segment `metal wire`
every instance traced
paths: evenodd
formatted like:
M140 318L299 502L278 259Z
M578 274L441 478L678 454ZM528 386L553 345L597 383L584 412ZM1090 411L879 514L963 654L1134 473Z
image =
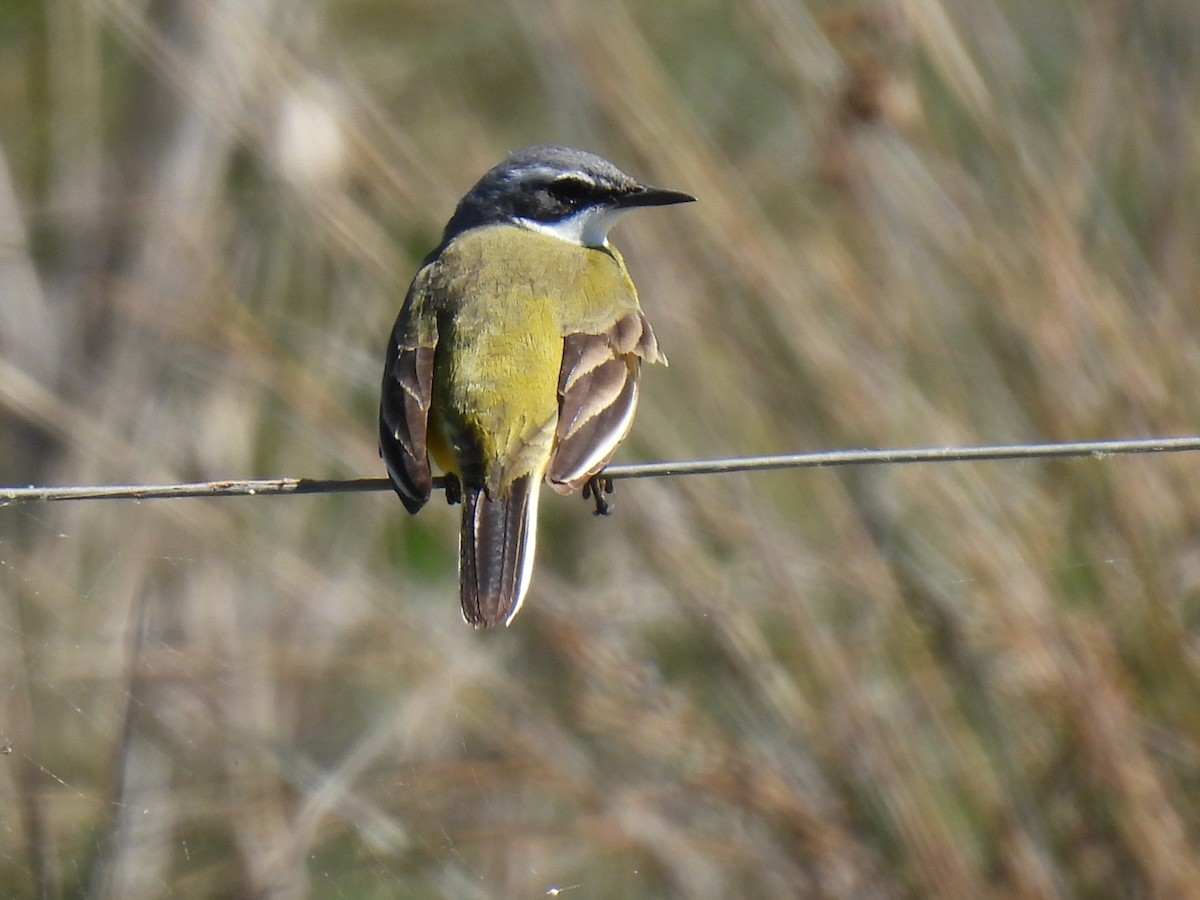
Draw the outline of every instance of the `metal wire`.
M1095 458L1134 454L1190 452L1200 450L1200 436L1082 442L901 449L868 449L609 466L601 475L612 480L840 466L970 462L1090 457ZM323 480L287 477L270 479L227 480L158 485L120 485L0 488L0 504L78 500L119 499L137 500L243 496L265 496L385 491L391 487L387 478L360 478L344 480ZM441 488L441 479L435 479L435 487Z

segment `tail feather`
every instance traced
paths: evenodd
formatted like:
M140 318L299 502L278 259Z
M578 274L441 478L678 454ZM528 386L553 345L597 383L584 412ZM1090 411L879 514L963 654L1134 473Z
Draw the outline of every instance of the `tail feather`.
M536 540L537 501L541 478L531 475L514 480L503 498L492 500L481 488L465 488L460 545L460 596L464 618L472 625L486 627L509 623L519 610L530 581Z

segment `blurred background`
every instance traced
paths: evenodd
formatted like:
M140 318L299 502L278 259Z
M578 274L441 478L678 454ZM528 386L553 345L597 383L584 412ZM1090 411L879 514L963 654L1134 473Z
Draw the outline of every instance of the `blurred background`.
M579 498L544 497L538 571L523 612L510 628L477 633L460 621L455 584L456 511L436 502L412 519L390 493L0 507L0 895L8 897L669 897L728 898L1200 897L1200 458L1181 456L886 467L619 482L615 517L597 520ZM640 179L696 194L699 204L630 217L615 230L671 367L646 369L640 414L618 462L820 450L1181 435L1200 431L1200 6L1191 1L687 0L655 4L613 0L3 0L0 4L0 483L51 485L289 476L380 476L374 420L385 341L408 283L460 196L510 149L555 141L598 151Z

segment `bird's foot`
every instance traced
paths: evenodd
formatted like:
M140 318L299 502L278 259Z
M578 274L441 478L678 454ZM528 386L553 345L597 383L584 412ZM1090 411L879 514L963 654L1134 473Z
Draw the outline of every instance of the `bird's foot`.
M595 506L594 514L598 516L609 516L613 510L613 504L604 496L614 494L613 482L611 478L598 474L589 479L583 486L582 493L584 499L592 499Z
M446 500L448 505L456 505L462 501L463 492L461 483L458 477L452 474L445 474L443 477L443 488Z

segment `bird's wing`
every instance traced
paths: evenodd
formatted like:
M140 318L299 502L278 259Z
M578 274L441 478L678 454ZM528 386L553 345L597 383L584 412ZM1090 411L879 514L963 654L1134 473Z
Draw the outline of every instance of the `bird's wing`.
M565 336L563 358L559 379L559 413L553 454L546 476L552 488L561 493L567 493L580 487L605 466L629 431L638 399L640 361L665 362L649 324L639 309L633 309L621 316L610 328L600 334L572 333Z
M393 486L410 513L416 513L427 501L433 488L427 445L428 420L432 391L434 359L437 339L436 320L421 321L414 315L416 282L391 336L384 374L380 412L380 451Z

